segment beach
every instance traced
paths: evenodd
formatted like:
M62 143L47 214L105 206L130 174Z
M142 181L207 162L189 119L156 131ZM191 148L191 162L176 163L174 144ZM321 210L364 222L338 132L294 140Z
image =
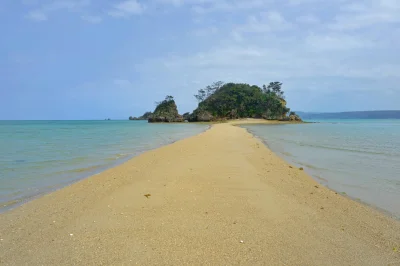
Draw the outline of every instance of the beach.
M29 202L13 210L0 214L0 265L177 265L184 264L209 265L400 265L400 222L389 217L375 209L352 200L319 184L302 170L290 165L271 151L258 139L235 124L252 123L261 123L255 119L213 125L206 132L142 154L120 165Z

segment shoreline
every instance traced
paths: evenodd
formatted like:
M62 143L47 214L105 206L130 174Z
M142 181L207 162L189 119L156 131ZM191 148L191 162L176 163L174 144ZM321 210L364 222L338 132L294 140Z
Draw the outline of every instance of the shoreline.
M291 166L245 129L234 125L257 122L253 120L240 120L214 125L202 133L143 153L122 164L26 203L0 215L0 258L3 265L22 264L40 265L45 264L144 264L235 264L252 264L256 263L317 265L323 263L334 265L353 264L371 265L400 262L400 223L372 208L347 198L321 185L305 172Z
M371 203L368 203L364 201L359 198L354 197L348 194L334 189L327 184L322 183L327 181L327 180L321 177L317 176L313 174L312 170L309 170L310 166L305 165L301 165L301 167L303 167L305 172L316 182L322 186L334 192L339 194L344 197L348 198L350 200L360 203L377 211L378 211L384 215L393 219L400 221L400 216L397 216L393 213L388 210L385 209L377 206ZM257 139L265 145L268 149L272 151L271 147L268 144L266 140L264 140L248 129L244 127L243 127L246 131ZM289 164L289 165L297 167L295 162L291 161L288 157L283 156L276 152L274 152L274 154ZM262 125L264 123L262 123L258 125ZM236 125L240 127L240 124ZM314 123L318 123L320 122L316 122Z
M179 140L167 141L160 146L143 151L139 151L134 154L116 159L114 162L96 167L95 169L89 169L86 171L75 171L80 169L69 170L75 172L81 172L80 175L67 182L63 182L56 185L44 187L40 189L37 193L33 193L29 195L24 195L18 198L7 200L9 201L0 202L0 215L4 213L19 207L29 202L37 199L48 194L58 191L83 180L99 174L109 169L111 169L127 162L135 157L152 150L155 150L161 147L172 144L182 139L177 139ZM210 129L212 125L211 124L200 133L202 133ZM188 136L183 139L187 138L192 136ZM118 121L117 119L112 121ZM136 121L141 121L139 120L133 120Z

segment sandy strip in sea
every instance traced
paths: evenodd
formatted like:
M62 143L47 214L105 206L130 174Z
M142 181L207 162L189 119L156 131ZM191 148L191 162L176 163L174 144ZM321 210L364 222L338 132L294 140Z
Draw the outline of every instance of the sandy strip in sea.
M291 166L276 155L244 129L226 123L213 125L211 129L201 134L143 154L121 165L25 204L13 210L0 215L0 265L183 265L354 265L400 265L400 222L388 217L374 209L340 195L320 185L303 171Z

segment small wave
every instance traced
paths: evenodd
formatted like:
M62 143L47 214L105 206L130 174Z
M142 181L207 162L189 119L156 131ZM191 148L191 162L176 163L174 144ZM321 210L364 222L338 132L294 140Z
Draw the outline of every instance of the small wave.
M56 172L51 172L53 173L49 174L50 176L53 175L61 174L74 173L80 173L93 171L102 167L104 166L102 165L96 165L94 166L85 167L79 168L69 169Z
M96 166L92 166L80 168L74 170L74 172L80 173L83 172L87 172L96 170L100 168L104 167L104 165L94 165Z
M132 154L123 153L119 153L115 155L116 157L115 156L116 159L123 158L130 156Z
M19 200L15 199L17 200L12 200L4 202L1 202L0 204L1 208L7 208L11 206L15 205L21 202L21 200Z
M312 165L304 163L302 163L300 164L307 168L315 170L329 170L329 169L317 167L317 166Z
M312 175L319 180L320 180L327 184L328 182L328 180L318 175Z

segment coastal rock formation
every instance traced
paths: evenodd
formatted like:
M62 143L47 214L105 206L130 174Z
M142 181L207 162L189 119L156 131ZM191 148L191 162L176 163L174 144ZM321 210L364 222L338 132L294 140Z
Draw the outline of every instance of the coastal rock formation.
M205 110L198 108L191 114L188 121L191 122L209 122L214 120L214 118L211 114L211 113Z
M299 116L293 112L292 111L289 115L289 116L282 117L277 120L281 121L298 122L302 122L303 120L299 117L301 116Z
M301 122L302 120L299 115L298 116L295 112L291 112L288 118L289 118L289 121L297 121Z
M302 121L302 119L297 115L290 115L289 118L290 121Z
M157 106L151 117L148 118L148 122L152 123L159 122L184 122L184 120L183 116L178 114L177 106L172 96L166 96L165 100L162 101L157 103Z

